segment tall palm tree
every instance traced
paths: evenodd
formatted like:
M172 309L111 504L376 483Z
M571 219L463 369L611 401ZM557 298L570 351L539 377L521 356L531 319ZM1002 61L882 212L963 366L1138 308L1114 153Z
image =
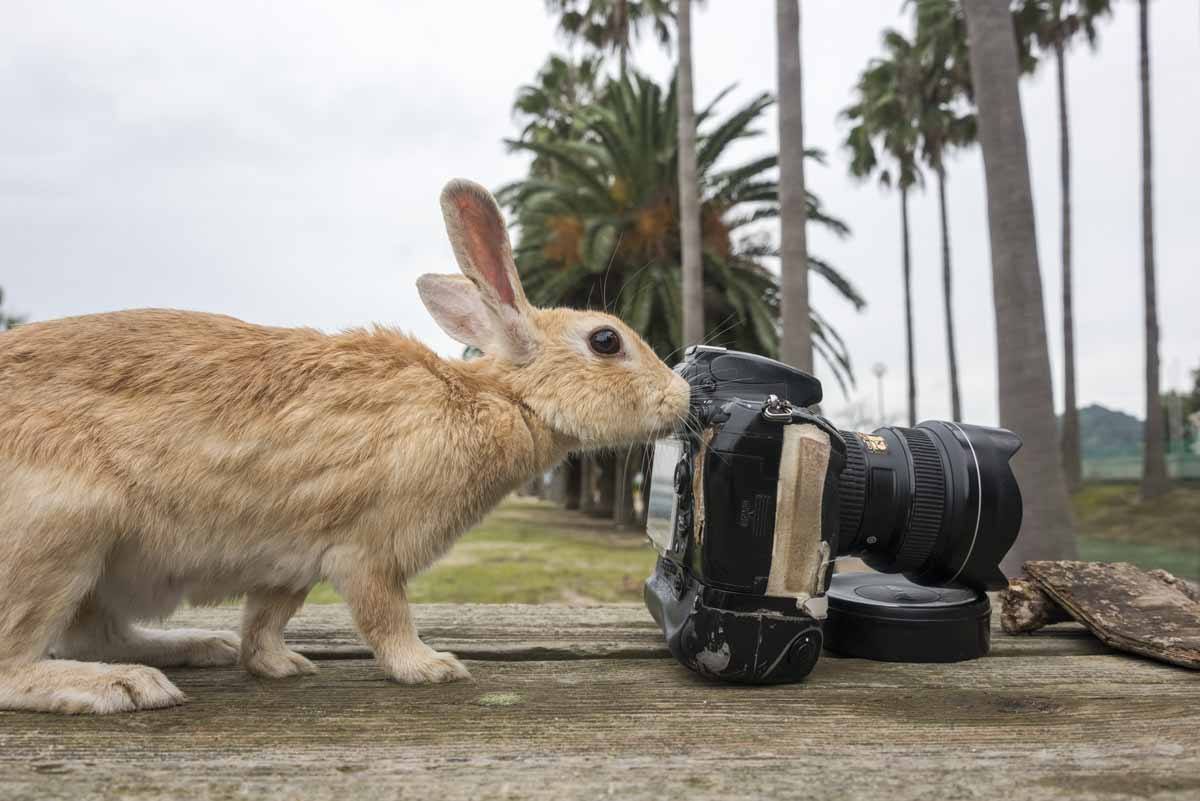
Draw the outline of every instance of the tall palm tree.
M1169 488L1164 449L1165 430L1159 378L1159 330L1157 313L1154 244L1152 177L1151 95L1149 52L1149 27L1148 0L1139 0L1139 65L1141 108L1143 276L1144 286L1146 423L1144 429L1144 461L1141 494L1144 499L1154 498L1167 492Z
M1000 423L1022 437L1024 444L1012 463L1023 494L1024 511L1022 533L1001 566L1011 575L1017 573L1025 560L1073 558L1076 551L1071 514L1056 441L1056 427L1025 134L1019 95L1019 57L1008 5L990 0L964 0L971 68L979 119L979 137L984 159L995 307Z
M810 322L806 230L807 208L804 172L804 146L802 100L802 74L799 0L777 0L776 10L779 110L778 118L780 155L781 299L782 337L780 355L784 362L809 372L813 370L812 336Z
M1076 394L1073 303L1070 130L1069 123L1065 56L1071 42L1082 33L1093 48L1097 39L1096 23L1100 17L1111 14L1111 0L1022 0L1015 12L1018 35L1031 41L1028 48L1053 53L1056 68L1059 132L1061 246L1064 370L1064 408L1060 436L1061 456L1069 490L1078 490L1082 480L1079 421Z
M682 265L683 339L685 343L694 344L703 341L705 332L703 275L696 148L696 124L693 89L691 34L691 0L681 0L677 16L679 49L677 77L678 85L678 174L680 206Z
M674 84L664 88L630 70L626 79L610 82L571 139L552 143L511 140L508 145L539 156L556 165L555 178L537 174L499 189L499 198L510 207L517 232L516 258L528 296L536 303L608 307L641 333L663 358L682 347L680 209L676 97ZM698 113L697 158L703 253L705 316L714 321L714 342L773 355L779 353L779 281L765 261L779 256L779 249L762 233L760 223L779 217L779 185L771 175L779 161L773 153L731 166L724 165L729 147L752 136L774 99L763 93L721 118L715 109L729 88ZM818 312L811 313L815 349L842 383L852 381L849 358L841 339ZM865 303L853 285L824 260L810 253L808 266L859 309ZM840 236L849 232L844 223L827 213L817 197L806 195L807 218ZM821 159L819 151L809 151L807 158Z
M946 190L947 180L945 158L950 149L972 145L976 137L976 117L968 102L972 90L965 44L965 24L957 0L924 0L916 4L918 54L921 64L920 96L917 108L922 157L937 178L942 260L943 297L952 413L953 420L962 420L962 409L952 297L952 268Z
M540 305L607 306L636 328L664 359L681 347L677 107L673 85L665 91L649 80L630 72L627 79L611 83L595 104L580 113L571 137L560 141L518 140L509 145L537 155L549 167L501 190L500 199L511 207L518 232L516 255L528 296ZM762 260L779 255L771 242L748 232L778 215L778 186L769 175L778 162L772 155L727 167L722 165L728 146L752 136L772 98L763 94L722 119L715 116L716 101L700 111L697 146L703 232L706 316L721 323L714 333L717 344L771 354L778 352L779 282ZM614 518L620 523L632 520L629 466L642 463L636 451L601 470L589 457L571 465L570 481L592 486L596 469L602 482L615 482ZM818 350L832 366L839 381L851 381L849 358L839 336L813 311ZM864 302L851 285L828 264L813 256L808 264L859 307ZM808 195L808 216L838 234L845 235L845 225L826 214L816 197ZM586 492L581 504L587 508L592 497Z
M908 388L908 420L910 426L916 424L916 387L911 284L911 256L908 205L909 191L921 181L921 172L916 159L919 139L918 116L922 78L919 55L914 45L901 33L889 29L883 34L884 57L873 59L861 75L855 89L856 101L842 112L842 116L854 123L846 141L851 156L850 173L862 179L878 174L881 185L898 187L900 197ZM881 165L876 153L876 146L891 160L888 166Z
M601 52L615 51L618 55L620 71L623 75L627 68L628 54L634 42L638 37L643 24L649 25L660 44L669 48L671 40L670 22L674 17L671 0L546 0L547 11L559 17L558 29L572 44L581 41Z

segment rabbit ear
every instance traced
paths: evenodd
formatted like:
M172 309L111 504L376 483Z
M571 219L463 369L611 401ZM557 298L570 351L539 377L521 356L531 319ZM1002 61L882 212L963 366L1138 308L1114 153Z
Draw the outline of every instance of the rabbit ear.
M426 274L419 277L416 283L419 295L424 305L444 332L459 343L477 348L482 351L488 350L493 336L491 315L474 284L462 276Z
M504 220L496 201L484 187L461 178L448 182L441 195L441 204L448 234L461 271L477 285L485 301L497 311L508 309L524 315L528 305L517 272Z
M530 319L530 307L521 286L502 213L492 195L480 185L457 178L447 184L441 195L441 204L448 234L461 271L477 290L477 296L490 313L492 350L500 349L509 360L522 363L532 358L538 339L537 331Z
M475 283L463 276L426 274L417 279L417 288L422 301L443 331L460 343L474 347L485 353L495 354L520 365L532 358L536 344L536 336L533 327L525 317L509 310L508 314L498 314L486 301Z

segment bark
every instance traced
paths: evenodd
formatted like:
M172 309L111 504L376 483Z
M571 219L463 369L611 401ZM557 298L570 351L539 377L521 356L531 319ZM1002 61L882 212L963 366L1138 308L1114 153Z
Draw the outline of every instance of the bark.
M699 193L696 158L696 125L693 88L690 13L692 0L684 0L679 4L678 15L679 62L678 67L678 109L680 220L682 255L683 344L688 345L704 341L703 285Z
M944 168L939 167L937 171L938 183L938 192L941 232L944 306L951 400L952 420L961 421L962 417L957 352L952 300L952 270L948 223L948 215L946 199L946 178Z
M596 458L594 454L586 454L581 457L580 486L580 500L578 510L586 514L593 514L596 508L595 484L597 471Z
M1159 385L1159 331L1157 314L1153 216L1151 114L1148 14L1148 0L1139 0L1139 25L1142 157L1142 217L1145 329L1145 381L1146 421L1144 429L1144 464L1141 494L1144 499L1154 498L1163 494L1169 489L1164 450L1164 418Z
M807 372L813 372L813 360L809 300L806 231L807 205L804 172L804 150L800 32L800 10L798 0L776 0L778 101L779 105L779 191L781 226L781 309L782 337L780 354L782 361Z
M1006 589L999 594L1001 605L1001 627L1004 632L1010 634L1028 633L1052 624L1072 620L1071 616L1034 582L1027 579L1012 579Z
M596 469L597 498L595 508L591 511L594 517L612 517L614 509L615 483L615 459L613 453L605 453L593 459Z
M1055 46L1057 71L1060 151L1061 245L1064 367L1064 408L1060 435L1061 458L1068 489L1073 492L1079 489L1082 481L1079 422L1076 393L1073 309L1071 198L1071 168L1069 122L1066 90L1065 57L1063 45L1060 40Z
M1106 563L1067 561L1036 561L1025 564L1025 571L1042 590L1108 646L1184 667L1200 670L1200 605L1179 584L1175 577L1164 571L1147 572L1128 563Z
M577 455L570 455L563 466L565 473L564 508L571 510L578 510L581 505L583 474L583 458Z
M916 379L911 284L911 256L908 209L908 188L902 186L900 190L902 230L902 252L905 316L906 348L908 390L908 426L916 426Z
M1013 468L1022 491L1024 513L1021 534L1001 565L1008 575L1018 575L1025 560L1073 558L1076 551L1073 523L1059 454L1036 237L1025 134L1019 96L1017 51L1007 4L984 0L964 0L979 120L979 137L984 157L995 310L1000 423L1022 437L1024 444L1013 460Z

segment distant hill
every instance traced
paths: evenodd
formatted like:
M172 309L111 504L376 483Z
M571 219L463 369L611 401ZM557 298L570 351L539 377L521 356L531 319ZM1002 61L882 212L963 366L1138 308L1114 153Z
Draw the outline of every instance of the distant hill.
M1084 459L1097 458L1107 456L1140 454L1142 449L1143 421L1126 413L1109 409L1096 403L1079 409L1082 455Z

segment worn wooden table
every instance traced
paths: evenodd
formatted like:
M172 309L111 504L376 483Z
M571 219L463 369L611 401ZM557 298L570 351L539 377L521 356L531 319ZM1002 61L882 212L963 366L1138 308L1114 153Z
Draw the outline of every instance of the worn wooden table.
M355 635L344 606L307 607L288 629L291 642L321 666L317 676L281 681L256 680L237 669L167 671L192 700L180 708L96 719L0 712L0 798L306 798L310 799L649 798L813 798L928 799L971 798L1200 798L1200 674L1110 651L1072 623L1016 638L996 633L990 658L951 665L900 665L826 657L803 685L760 688L715 685L697 678L668 658L653 622L641 606L567 607L438 605L419 608L422 633L436 647L455 650L473 671L473 682L411 689L386 682ZM181 613L173 625L236 627L236 609Z

